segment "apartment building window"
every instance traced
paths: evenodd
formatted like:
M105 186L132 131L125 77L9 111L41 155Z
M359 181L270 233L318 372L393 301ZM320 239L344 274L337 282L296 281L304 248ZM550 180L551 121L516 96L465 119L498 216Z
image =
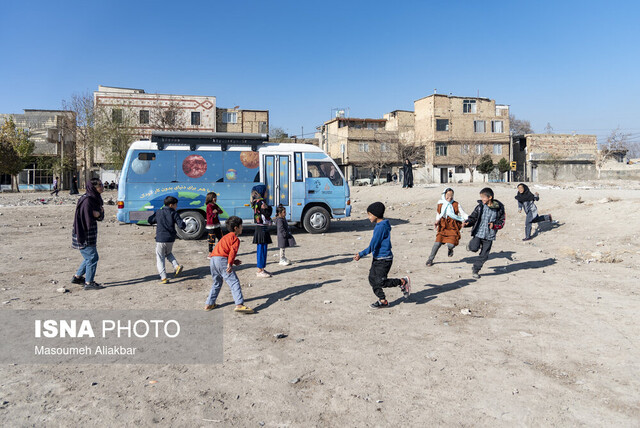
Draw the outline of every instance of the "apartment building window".
M380 146L380 151L383 152L389 152L390 150L390 145L387 143L381 143Z
M436 148L435 146L436 152L436 156L447 156L447 144L445 143L436 143Z
M476 113L476 100L464 100L463 103L463 113Z
M115 108L113 109L112 110L112 122L114 123L118 123L118 124L123 122L123 110L119 108Z
M481 155L484 153L484 145L480 144L478 144L475 146L475 150L476 154Z
M462 144L460 149L461 153L462 154L464 155L469 153L469 148L470 150L469 144Z
M475 121L474 122L474 132L479 133L485 133L485 121L477 120Z
M463 166L456 166L455 169L455 173L465 173L465 167Z
M224 112L223 115L223 123L237 123L237 112Z
M436 119L436 131L449 131L449 120L447 119Z
M191 125L198 126L201 124L200 117L200 112L191 112Z
M359 152L369 152L369 144L367 143L359 143Z
M503 127L503 121L493 121L491 122L492 126L492 132L495 133L502 133L504 132Z
M149 124L150 120L150 114L149 110L140 110L139 115L139 123L142 124Z
M259 133L268 133L267 123L266 121L263 121L259 122Z
M501 155L502 153L502 145L500 144L494 144L493 147L493 154L496 155Z

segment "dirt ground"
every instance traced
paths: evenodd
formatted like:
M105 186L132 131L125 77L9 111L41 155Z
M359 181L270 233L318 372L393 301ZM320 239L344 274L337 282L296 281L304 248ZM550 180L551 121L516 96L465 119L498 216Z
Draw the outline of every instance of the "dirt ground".
M277 248L270 247L268 269L275 273L271 279L257 279L251 229L243 234L239 258L246 263L238 271L248 305L257 309L256 315L235 315L229 287L223 286L219 299L224 316L224 363L219 365L0 365L0 424L7 426L151 425L194 426L578 426L640 426L640 268L640 183L617 183L530 187L540 193L539 212L553 214L556 225L543 224L534 240L524 243L524 214L518 214L513 185L493 184L497 199L506 204L506 223L478 280L471 279L472 254L465 249L470 234L467 228L451 259L442 248L433 267L424 266L434 238L435 205L444 186L422 186L404 190L393 184L352 189L353 217L333 223L329 233L314 236L294 229L299 246L287 252L295 264L284 268L276 263ZM79 252L70 248L74 199L67 196L58 204L47 194L0 194L0 309L202 309L211 284L204 241L178 241L173 249L186 273L168 285L158 284L154 252L154 228L117 224L114 205L106 205L106 220L99 225L98 248L100 256L96 280L108 288L88 293L68 281L81 261ZM391 276L411 275L414 293L405 302L397 289L388 289L389 309L368 309L375 298L367 281L370 256L355 263L351 257L367 246L373 230L364 212L369 202L384 201L391 224L394 261ZM482 183L456 185L456 198L469 214L474 208ZM71 291L62 295L55 290L63 285ZM288 335L283 339L273 338L279 331ZM115 192L106 192L105 199L115 198Z

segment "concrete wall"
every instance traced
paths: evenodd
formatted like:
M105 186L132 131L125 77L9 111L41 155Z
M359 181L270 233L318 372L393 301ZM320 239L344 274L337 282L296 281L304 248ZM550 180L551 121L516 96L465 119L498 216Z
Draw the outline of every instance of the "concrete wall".
M216 119L216 126L217 132L257 133L269 133L269 112L266 110L245 110L225 108L217 108ZM223 121L224 113L231 113L236 112L236 123L226 123Z

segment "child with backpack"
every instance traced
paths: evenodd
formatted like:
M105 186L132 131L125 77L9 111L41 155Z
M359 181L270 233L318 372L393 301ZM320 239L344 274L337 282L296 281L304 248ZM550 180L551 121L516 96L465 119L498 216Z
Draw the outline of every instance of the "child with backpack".
M437 210L436 221L434 225L437 233L436 238L429 257L426 264L429 267L433 265L433 261L440 247L446 244L448 248L448 257L453 257L453 250L459 243L462 224L468 217L458 202L454 200L454 190L448 187L442 194L437 206Z
M176 238L177 234L175 227L177 225L180 229L184 230L186 225L176 210L177 208L178 199L172 196L167 196L164 200L164 206L148 218L149 224L157 224L156 233L156 250L157 268L163 285L169 282L166 275L165 264L165 258L172 264L175 270L175 278L183 271L183 266L179 264L172 252L172 248Z
M463 227L472 227L471 234L472 238L467 246L468 250L474 252L480 250L480 254L474 263L472 269L472 274L473 278L480 278L479 272L488 258L493 242L496 238L497 231L503 228L505 223L505 212L504 205L499 201L494 199L494 191L490 188L485 188L480 191L480 200L478 200L478 204L467 220L463 223Z

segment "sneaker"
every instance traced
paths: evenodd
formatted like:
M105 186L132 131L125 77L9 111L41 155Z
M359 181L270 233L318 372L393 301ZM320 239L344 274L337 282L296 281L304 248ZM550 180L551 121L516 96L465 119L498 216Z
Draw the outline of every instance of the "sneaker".
M175 273L175 277L176 277L183 271L183 267L184 266L180 265L176 268Z
M98 290L106 288L97 283L92 281L92 282L84 285L83 289L88 291L93 290Z
M405 282L405 283L400 285L400 288L403 293L404 299L408 298L411 292L411 282L410 278L407 276L403 278L402 278Z
M166 284L169 283L169 280L166 278L164 278L160 280L161 285L162 284Z
M453 257L454 253L454 252L453 248L449 248L448 251L448 257Z
M257 277L264 278L270 278L271 276L272 275L265 271L261 271L263 272L257 272L256 275Z
M84 276L78 277L77 277L74 275L73 274L71 281L71 283L76 284L81 284L81 285L85 284L86 281Z
M374 309L378 309L388 307L388 301L386 300L378 300L370 305L370 308Z
M472 271L472 277L475 279L479 279L480 277L479 273L474 271L473 273Z
M254 310L244 305L240 305L242 306L235 307L234 312L248 314L250 314L254 313Z
M285 266L289 266L291 263L288 259L284 258L285 259L280 260L279 265Z
M433 261L429 260L426 262L426 266L429 267L433 266Z
M217 304L214 304L210 305L206 305L204 308L205 311L210 311L214 309L219 306Z

